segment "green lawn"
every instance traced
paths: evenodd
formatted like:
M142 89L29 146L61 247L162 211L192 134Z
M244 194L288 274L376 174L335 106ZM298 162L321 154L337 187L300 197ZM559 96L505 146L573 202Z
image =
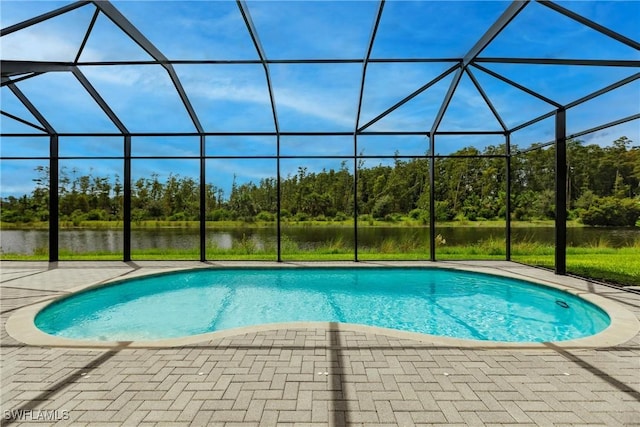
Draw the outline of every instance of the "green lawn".
M567 247L567 271L574 274L625 285L640 285L640 242L636 242L633 246L616 249L608 247L608 242L604 241L593 247ZM437 260L505 260L504 240L490 239L464 246L452 246L437 240ZM354 260L353 249L339 239L327 242L324 246L310 250L301 249L294 241L282 239L282 259L286 261L313 261ZM424 242L410 241L400 241L389 239L381 242L378 246L358 251L359 260L428 260L430 256ZM276 260L276 247L258 248L250 241L235 242L233 247L229 249L210 247L206 249L206 259L211 260ZM553 268L554 264L554 246L547 244L520 242L512 245L512 260L525 264ZM133 250L132 260L198 260L200 256L198 247L190 249L155 249ZM122 260L122 253L101 252L77 253L61 249L59 259L64 260ZM132 223L133 228L199 228L199 221L145 221ZM243 226L258 227L275 227L274 222L244 223L233 221L207 222L209 228L235 228ZM48 260L47 248L40 248L32 255L1 253L0 258L6 260ZM467 221L463 222L438 223L439 226L472 227L504 227L504 221ZM283 222L283 226L353 226L353 219L340 222L330 221ZM361 221L363 226L413 226L422 225L419 221L404 218L401 222L368 221ZM122 228L122 221L88 221L77 228ZM553 221L517 222L513 221L512 227L553 227ZM47 228L49 223L29 223L27 229ZM1 223L3 229L21 228L14 224ZM74 228L72 222L61 222L61 228ZM571 227L583 226L575 221L566 224Z
M615 249L596 247L567 248L567 269L569 273L618 284L640 286L640 246ZM494 242L483 242L475 245L465 246L446 246L437 248L437 260L505 260L504 247ZM299 250L289 242L283 245L282 257L283 261L320 261L353 260L353 251L348 248L332 245L312 251ZM524 244L512 246L512 260L525 264L550 268L554 268L554 250L552 246ZM275 249L258 250L249 246L240 246L229 249L207 248L206 257L210 260L255 260L276 261ZM391 246L387 246L359 252L359 260L429 260L429 254L419 248L399 250ZM132 260L199 260L198 248L184 250L172 249L157 249L137 250L132 252ZM113 253L101 252L76 254L62 250L60 254L60 260L122 260L122 253ZM35 255L2 254L3 260L47 260L47 253L40 253Z
M578 248L567 248L567 271L572 274L619 284L640 286L640 248L625 248L604 250L600 249ZM550 268L554 267L554 255L529 255L523 254L511 257L515 261L530 265L540 266Z

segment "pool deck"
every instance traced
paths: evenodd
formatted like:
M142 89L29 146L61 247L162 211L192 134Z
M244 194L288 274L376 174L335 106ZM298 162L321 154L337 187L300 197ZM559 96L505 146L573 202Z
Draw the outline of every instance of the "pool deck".
M535 347L488 344L476 347L432 339L413 339L405 335L328 323L300 324L244 330L170 348L131 348L133 343L124 342L108 347L45 347L24 344L7 333L7 319L33 306L87 285L176 269L219 266L270 266L276 263L216 262L55 262L1 262L0 298L2 311L1 360L1 391L2 425L91 425L241 426L330 425L402 426L419 425L640 425L640 335L635 328L626 341L600 348L546 344ZM358 266L374 265L433 266L465 268L551 282L612 301L618 307L640 320L640 295L514 263L511 262L429 262L361 262ZM354 263L288 263L277 266L292 267L303 265L350 266ZM48 416L60 419L57 423L44 421Z

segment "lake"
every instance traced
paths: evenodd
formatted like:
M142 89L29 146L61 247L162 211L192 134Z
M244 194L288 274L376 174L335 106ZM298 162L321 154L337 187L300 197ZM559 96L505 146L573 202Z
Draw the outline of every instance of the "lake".
M123 245L123 230L101 229L66 229L59 232L60 248L77 253L102 251L107 252L121 252ZM194 249L199 247L199 230L191 228L132 229L132 251L145 249L160 248ZM299 226L283 225L282 231L283 239L295 242L300 250L312 250L332 242L340 242L345 246L353 246L354 234L352 227L318 226ZM614 247L630 246L640 240L640 228L568 228L567 246L598 246L598 242L605 242L607 246ZM275 246L276 232L274 228L241 227L230 229L207 229L207 246L228 249L248 241L258 249ZM358 231L359 248L372 248L384 241L404 242L409 241L421 241L428 247L429 231L428 227L375 227L361 226ZM0 230L0 246L2 253L33 254L36 249L46 250L48 246L48 230ZM501 241L505 238L504 229L495 227L437 227L437 231L446 241L447 246L466 245L489 239ZM512 242L536 242L552 244L554 240L554 229L550 227L512 228Z

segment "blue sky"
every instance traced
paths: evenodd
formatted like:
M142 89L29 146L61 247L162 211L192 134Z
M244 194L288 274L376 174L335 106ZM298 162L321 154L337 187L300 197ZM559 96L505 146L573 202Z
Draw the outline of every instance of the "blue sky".
M248 7L268 59L363 59L379 3L366 1L248 1ZM234 1L148 1L112 1L116 7L169 59L256 60L258 56ZM499 1L387 1L372 52L372 58L455 58L464 55L510 3ZM281 132L354 132L360 83L362 76L362 64L271 64L270 70ZM175 65L175 70L206 132L271 132L275 131L264 71L259 64ZM158 65L106 66L80 65L81 70L131 132L191 132L195 130L165 70ZM532 1L479 57L515 57L640 60L640 53ZM69 72L48 73L17 84L59 133L118 132L113 124ZM96 7L88 5L56 18L0 38L1 59L73 61ZM486 67L563 104L633 74L638 69L617 67L506 65L484 63ZM365 124L454 65L450 62L431 63L371 63L368 67L359 126ZM453 78L451 74L366 129L372 131L428 131ZM568 112L568 133L578 132L640 111L640 82L636 82ZM464 75L439 129L443 131L470 130L500 131L500 126L469 77ZM553 109L550 105L500 81L478 69L471 69L507 125L512 127ZM101 13L80 58L80 63L95 61L150 60L148 55ZM564 1L558 3L632 39L639 40L640 1ZM275 161L213 160L207 178L228 189L234 175L239 183L275 175ZM353 137L282 137L282 155L352 155ZM207 154L269 156L276 153L274 137L208 137ZM358 151L371 156L424 154L429 142L421 135L398 137L361 137ZM133 138L134 156L198 156L198 138L175 138ZM4 28L71 2L1 0L0 26ZM61 156L119 156L122 142L116 137L97 141L80 137L61 141ZM2 161L2 197L31 191L34 161ZM198 177L198 161L138 160L134 164L134 178L156 173ZM1 147L3 157L48 156L47 138L24 138L10 145L5 137ZM624 134L640 146L640 122L636 121L582 137L585 142L606 145ZM65 160L63 166L99 175L122 176L121 163L113 160ZM472 144L480 148L501 143L499 136L441 138L435 152L445 155ZM553 139L553 120L548 120L513 135L513 142L521 146ZM0 91L1 110L37 123L6 86ZM296 161L312 170L340 166L337 160L286 161L294 173ZM39 131L2 116L0 123L3 133Z

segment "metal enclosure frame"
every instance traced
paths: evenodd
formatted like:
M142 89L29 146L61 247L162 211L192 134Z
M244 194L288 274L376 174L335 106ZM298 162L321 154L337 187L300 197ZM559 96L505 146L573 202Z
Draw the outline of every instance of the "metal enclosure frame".
M236 0L237 6L258 55L259 60L170 60L158 49L116 8L107 0L80 1L0 30L1 37L82 7L96 7L74 62L64 63L54 62L1 60L2 86L7 86L38 122L32 123L0 110L3 115L32 127L38 134L1 134L3 144L11 143L11 137L48 135L50 182L49 262L59 261L58 230L59 137L68 136L122 136L122 156L124 176L123 223L124 242L123 261L131 261L131 186L132 136L198 136L200 145L199 161L200 237L200 261L206 261L206 214L205 197L206 159L211 158L233 158L222 156L207 156L205 150L206 136L274 136L276 141L276 156L245 156L241 158L270 158L276 161L277 209L276 225L277 241L277 261L281 261L281 159L353 158L354 224L354 260L358 262L358 162L363 159L392 157L358 155L358 137L370 135L420 135L428 138L429 146L425 156L393 156L393 158L424 158L429 160L430 202L430 260L437 260L435 229L435 160L444 157L465 157L436 155L434 142L439 135L502 135L507 152L496 157L504 158L506 166L506 260L511 260L511 158L527 151L512 152L511 134L550 117L555 117L555 139L533 148L539 149L552 144L556 150L555 202L557 207L566 205L565 183L567 178L566 140L640 118L640 112L569 136L566 132L566 110L640 79L640 72L564 105L483 66L488 63L627 67L632 70L640 68L640 61L616 60L525 58L496 58L479 56L514 18L530 4L530 0L514 0L468 52L460 58L370 58L386 1L380 0L363 58L347 59L326 58L273 60L267 57L250 14L250 9L244 0ZM362 64L356 120L352 132L281 132L270 70L270 64L347 64ZM265 76L275 132L214 133L205 131L173 67L182 64L261 64ZM194 127L196 132L156 133L135 133L130 131L84 75L79 67L97 65L152 65L161 65L168 75ZM64 133L56 131L17 86L19 82L42 74L57 72L71 73L116 127L119 133ZM360 123L367 70L369 63L438 62L452 64L448 69L368 122ZM366 129L451 74L452 80L434 121L421 132L373 132ZM501 126L501 131L469 131L451 132L441 131L439 127L463 75L468 76ZM153 61L127 61L79 62L80 56L100 13L106 17L152 57ZM479 70L548 104L550 111L509 129L472 70ZM353 156L282 156L280 148L282 136L353 136ZM640 44L557 4L546 0L537 0L540 4L633 49L640 50ZM557 208L555 228L555 269L557 274L566 274L566 209Z

